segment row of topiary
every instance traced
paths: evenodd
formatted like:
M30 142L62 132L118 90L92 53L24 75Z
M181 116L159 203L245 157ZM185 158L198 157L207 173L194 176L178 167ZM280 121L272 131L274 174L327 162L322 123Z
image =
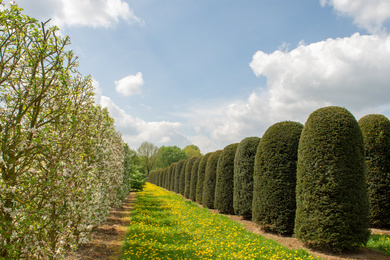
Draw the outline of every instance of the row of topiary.
M202 157L195 157L172 164L169 168L152 172L149 177L150 182L180 194L209 208L216 208L222 213L240 215L259 223L264 230L286 234L294 234L308 246L335 251L360 248L367 242L370 232L368 227L390 227L390 122L384 115L368 115L357 121L349 111L340 107L326 107L314 111L309 117L305 125L289 121L277 123L268 128L261 139L257 137L247 137L238 144L227 145L224 149L209 153Z

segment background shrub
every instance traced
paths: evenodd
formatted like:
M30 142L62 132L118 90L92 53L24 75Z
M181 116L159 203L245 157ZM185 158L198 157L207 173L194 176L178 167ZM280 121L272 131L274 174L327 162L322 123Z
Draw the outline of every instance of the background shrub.
M196 156L193 156L187 160L185 172L185 181L184 196L185 198L189 198L190 193L191 175L192 169L194 162L200 157Z
M202 158L203 157L198 157L196 161L194 162L191 173L190 190L190 194L189 199L193 201L197 200L196 199L196 191L198 175L198 171L200 162Z
M370 207L370 223L372 227L381 228L390 228L390 120L382 115L372 114L363 117L358 122L362 130L365 147L365 157L367 168L367 178Z
M233 202L234 214L243 216L246 219L252 219L253 182L254 166L255 157L260 140L260 137L249 137L242 140L239 144L237 148L234 160L234 179L233 198Z
M203 189L205 173L206 169L207 162L212 153L212 152L206 154L202 157L198 167L198 174L196 190L196 202L202 204Z
M170 166L171 170L170 173L171 177L169 178L171 178L169 190L172 191L174 191L175 183L175 179L176 167L177 163L172 163Z
M326 107L314 111L307 120L301 135L298 151L297 180L297 206L295 224L295 232L297 237L310 246L336 251L359 248L366 243L369 237L369 209L366 182L364 148L362 133L356 120L350 112L344 108L338 107Z
M180 194L180 181L181 171L184 165L186 160L184 159L178 162L175 168L175 186L174 191L179 194Z
M179 194L183 195L184 197L185 185L185 177L186 167L188 160L185 160L184 164L181 170L180 175Z
M215 207L220 213L229 214L234 214L233 203L233 197L234 175L234 159L238 145L238 143L234 143L229 145L224 148L221 154L218 162L216 176L215 199Z
M298 122L285 121L273 125L267 129L260 141L255 159L253 190L253 220L261 225L264 230L275 232L282 234L292 234L294 229L294 224L296 205L296 195L295 191L296 187L296 170L298 147L300 135L304 126Z
M208 159L206 167L204 183L203 189L202 202L203 206L208 207L206 208L214 209L215 189L216 178L216 174L218 162L220 155L222 152L222 150L218 150L214 152L213 152L209 159Z

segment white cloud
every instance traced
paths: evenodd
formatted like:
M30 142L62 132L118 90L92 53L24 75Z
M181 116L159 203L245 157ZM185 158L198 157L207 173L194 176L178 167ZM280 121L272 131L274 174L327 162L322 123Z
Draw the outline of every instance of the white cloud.
M383 23L390 18L390 2L387 0L320 0L321 5L323 6L327 5L331 6L342 15L348 16L353 18L355 23L359 26L367 30L372 33L377 33L383 31Z
M128 3L122 0L33 0L17 0L16 3L21 7L25 9L28 14L40 20L45 21L52 18L52 23L60 27L84 26L93 27L111 27L118 23L120 19L124 20L130 24L136 23L143 24L143 20L135 15Z
M129 75L125 77L118 81L115 81L116 89L116 91L126 96L134 95L136 94L140 94L141 92L141 88L144 84L144 82L141 71L140 73L139 71L136 75Z

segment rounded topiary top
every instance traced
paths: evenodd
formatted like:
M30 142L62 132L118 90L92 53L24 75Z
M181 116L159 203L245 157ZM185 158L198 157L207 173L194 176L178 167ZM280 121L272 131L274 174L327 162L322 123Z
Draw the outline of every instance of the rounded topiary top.
M372 114L363 117L358 122L362 130L365 147L365 154L367 169L367 178L370 207L370 223L372 227L381 228L390 228L390 120L385 116L377 114Z
M189 199L193 201L196 201L196 191L198 175L198 171L200 162L202 158L203 157L198 157L196 161L194 163L192 167L191 173L190 190L190 194Z
M213 152L209 152L202 157L198 167L198 174L196 190L196 202L202 204L203 189L205 173L206 169L207 162L212 153Z
M246 219L251 219L252 215L253 186L253 181L254 167L255 157L260 140L260 137L247 137L240 142L237 148L234 160L234 178L233 201L233 206L235 214L243 216Z
M187 161L185 172L185 181L184 196L185 198L189 198L190 193L190 189L191 175L193 165L195 162L199 157L198 156L194 156L190 158Z
M308 245L331 250L355 249L363 245L367 242L369 235L368 225L369 221L368 217L369 209L366 182L363 139L361 130L356 120L350 112L344 108L338 107L326 107L314 111L308 118L301 135L298 151L297 180L296 196L297 206L295 224L295 235Z
M174 192L180 194L180 181L181 171L183 167L185 164L186 160L184 159L178 162L175 168L175 178L174 176L175 181Z
M289 121L276 123L267 129L260 141L255 159L254 173L253 202L253 220L261 225L263 229L284 234L293 234L296 205L295 194L296 182L296 169L299 139L303 128L301 123Z
M220 155L222 152L222 150L217 150L210 156L207 162L206 168L205 175L203 190L202 202L203 206L208 207L206 208L214 209L215 190L216 176L218 162Z
M217 167L216 179L215 198L215 208L218 209L220 213L229 214L234 214L233 203L233 198L234 176L234 159L238 145L238 143L234 143L229 145L224 148L220 156Z

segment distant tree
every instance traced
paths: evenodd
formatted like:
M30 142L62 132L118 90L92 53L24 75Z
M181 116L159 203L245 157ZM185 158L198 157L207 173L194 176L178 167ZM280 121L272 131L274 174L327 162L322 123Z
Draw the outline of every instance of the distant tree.
M124 187L123 196L127 196L128 192L129 194L130 189L137 190L137 191L142 189L145 183L145 179L146 177L144 173L140 172L140 168L138 156L137 157L136 152L129 147L127 143L124 146L124 166L123 187Z
M176 146L163 146L159 148L159 149L157 161L156 163L157 167L163 168L167 168L168 167L173 163L180 161L182 159L187 159L187 156L184 151L180 148Z
M187 158L190 158L194 156L198 156L198 157L202 156L202 155L198 146L191 144L193 145L189 145L184 148L183 149L184 153L186 154Z
M158 147L151 143L146 141L144 141L137 150L137 153L143 164L146 170L147 176L153 168L156 162L158 155L158 151L159 151Z

